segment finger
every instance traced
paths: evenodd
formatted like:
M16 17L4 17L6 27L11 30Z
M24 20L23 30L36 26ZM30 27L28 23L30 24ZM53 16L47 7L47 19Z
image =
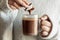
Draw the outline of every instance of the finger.
M45 15L41 17L41 20L47 20L49 18Z
M26 8L29 6L27 5L26 4L26 3L21 0L15 0L17 4L18 3L20 5L21 5Z
M15 6L11 5L8 5L14 10L17 8Z
M14 5L18 10L21 6L15 2L14 2L13 6Z
M42 30L49 32L50 30L51 29L47 26L41 26Z
M45 31L44 31L40 34L43 36L47 36L49 33Z
M51 27L51 22L50 22L46 20L44 21L42 21L42 25L44 25L50 27Z
M21 0L26 3L26 5L32 4L30 3L26 0Z
M13 0L8 0L8 4L12 5L14 2Z

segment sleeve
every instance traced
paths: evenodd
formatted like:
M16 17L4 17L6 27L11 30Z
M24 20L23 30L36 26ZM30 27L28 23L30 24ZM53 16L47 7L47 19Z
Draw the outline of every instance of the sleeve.
M0 0L0 9L7 10L13 10L9 7L8 3L8 0Z
M8 4L8 0L0 0L0 23L3 23L7 24L5 23L9 24L14 21L17 15L18 11L17 9L15 10L11 9Z

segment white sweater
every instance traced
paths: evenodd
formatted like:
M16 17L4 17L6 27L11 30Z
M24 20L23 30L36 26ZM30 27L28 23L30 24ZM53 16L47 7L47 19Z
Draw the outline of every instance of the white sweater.
M13 22L15 19L17 15L18 11L16 8L16 10L12 10L9 6L8 4L8 0L0 0L0 40L12 40L12 30L13 26L12 28Z
M8 0L0 0L0 40L12 40L12 26L13 22L17 15L18 10L12 10L8 5ZM37 2L38 1L39 1L40 4L38 4L39 6L37 6L38 9L39 9L38 7L40 6L40 8L41 10L39 11L44 11L39 15L43 14L42 15L46 13L49 17L53 23L53 28L54 28L50 35L48 35L50 36L46 38L49 38L56 34L57 30L59 26L58 24L59 20L59 10L60 4L60 0L41 0L36 0L36 4ZM34 1L35 3L35 0Z

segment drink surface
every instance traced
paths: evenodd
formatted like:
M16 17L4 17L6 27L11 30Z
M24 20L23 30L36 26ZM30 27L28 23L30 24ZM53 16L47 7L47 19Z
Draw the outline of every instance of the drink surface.
M38 20L37 19L29 18L25 18L22 20L23 28L23 34L26 35L37 35L37 30L38 26L37 28L38 24Z

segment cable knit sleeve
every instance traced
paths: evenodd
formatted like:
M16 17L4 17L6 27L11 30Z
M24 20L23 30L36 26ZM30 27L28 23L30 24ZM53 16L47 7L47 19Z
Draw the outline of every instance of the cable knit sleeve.
M13 10L9 7L8 3L8 0L0 0L0 9L7 10Z
M18 11L16 8L16 10L12 10L9 6L8 4L8 0L0 0L0 23L4 23L11 24L9 23L13 22L17 15Z

